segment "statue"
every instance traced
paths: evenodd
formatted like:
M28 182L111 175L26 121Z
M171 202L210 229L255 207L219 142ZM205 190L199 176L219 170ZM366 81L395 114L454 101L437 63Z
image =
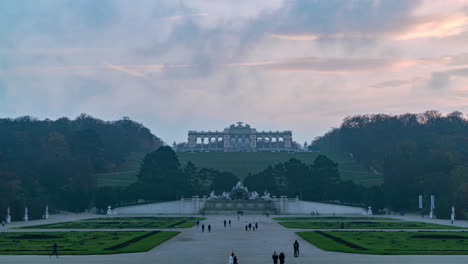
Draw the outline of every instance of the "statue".
M249 200L253 200L257 199L259 195L258 194L255 190L254 192L250 193Z
M214 191L213 191L209 194L209 198L207 199L211 199L209 200L214 199L220 198L219 197L215 195Z
M26 221L30 220L29 219L28 212L28 208L26 207L25 209L24 216L23 220Z
M111 206L108 206L107 213L107 215L112 215L113 212L112 211Z
M230 196L228 192L223 192L222 197L222 198L227 200L231 200Z
M11 223L11 220L10 209L8 206L7 210L6 223Z
M47 204L45 210L44 219L46 219L46 221L49 217L48 205Z
M372 209L370 205L368 208L367 215L373 215Z
M268 193L265 189L264 194L261 198L265 200L271 200L271 198L270 193Z

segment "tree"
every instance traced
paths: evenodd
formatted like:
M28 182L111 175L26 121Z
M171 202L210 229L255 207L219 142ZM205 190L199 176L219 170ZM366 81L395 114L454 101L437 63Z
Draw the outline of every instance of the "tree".
M239 180L234 174L227 172L217 172L212 182L211 186L211 190L215 191L215 193L221 193L224 191L229 191Z

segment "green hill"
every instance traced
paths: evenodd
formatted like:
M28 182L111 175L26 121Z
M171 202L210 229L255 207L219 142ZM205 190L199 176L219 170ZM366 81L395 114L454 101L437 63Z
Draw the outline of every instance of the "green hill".
M352 180L367 186L382 184L383 180L382 175L374 173L369 169L353 160L352 158L344 154L307 152L302 153L270 152L193 152L183 152L177 154L182 165L185 165L189 160L199 168L211 168L223 171L231 172L243 179L250 173L256 173L261 171L270 165L286 161L291 158L295 158L300 160L307 164L311 164L319 154L323 154L339 163L340 176L344 180ZM98 174L98 185L103 186L126 186L136 181L136 177L140 164L144 157L145 153L134 153L117 169L121 172L102 174Z

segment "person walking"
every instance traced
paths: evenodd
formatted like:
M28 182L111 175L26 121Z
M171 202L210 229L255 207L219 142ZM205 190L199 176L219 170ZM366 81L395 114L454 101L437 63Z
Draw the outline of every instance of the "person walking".
M229 257L229 264L234 264L234 253L232 253Z
M202 232L204 232L205 226L203 223L201 227L202 228Z
M238 264L237 256L235 254L233 259L234 263L232 264Z
M255 228L258 229L258 223L256 221L255 226Z
M53 251L49 256L49 258L54 255L55 255L57 259L58 257L58 244L59 243L55 242L52 247L53 247Z
M248 225L245 225L245 231L248 231Z
M294 251L294 257L298 257L299 255L299 244L297 240L296 239L293 245Z
M227 224L226 220L224 220L224 226L226 229L226 224Z
M211 225L209 223L208 228L208 232L211 232Z
M198 229L200 222L198 219L196 223Z
M231 220L229 220L229 227L231 227Z
M252 224L250 222L248 225L249 230L251 230L252 226Z
M273 264L278 264L278 255L275 250L272 256L273 262Z
M285 256L283 252L282 251L279 255L279 258L280 264L284 264L285 262Z

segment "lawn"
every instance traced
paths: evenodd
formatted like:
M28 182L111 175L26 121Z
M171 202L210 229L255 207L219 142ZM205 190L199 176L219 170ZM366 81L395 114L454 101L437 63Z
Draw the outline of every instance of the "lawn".
M468 232L373 232L337 231L328 232L314 231L298 232L298 235L307 241L324 250L329 251L364 254L397 255L464 255L468 254Z
M51 253L53 244L57 242L59 255L85 255L126 253L135 252L145 252L170 239L179 233L174 231L150 231L152 232L136 231L130 232L124 231L120 232L116 231L108 232L110 231L91 232L82 231L78 232L40 232L0 233L0 254L23 255L47 255Z
M154 229L177 228L188 228L192 227L196 224L196 220L201 220L205 218L185 217L112 217L108 218L102 218L86 219L78 221L64 222L49 224L23 227L21 228L34 229L122 229L140 229L149 228Z
M401 221L394 221L396 222L388 221L341 221L343 222L336 221L282 221L278 223L288 228L309 229L340 229L342 222L344 225L343 229L464 229L456 226L443 225L430 223L419 222Z
M380 185L383 181L382 175L374 173L373 171L358 163L350 157L344 154L332 153L322 153L310 152L298 153L276 152L179 152L177 154L180 162L183 166L189 161L193 162L198 168L210 168L233 173L241 179L245 178L250 173L257 173L265 169L269 166L294 158L298 159L307 164L312 164L319 154L323 154L335 161L339 163L339 167L340 175L342 180L351 180L363 185L368 186ZM132 153L116 170L117 172L96 175L99 186L127 186L136 181L136 177L145 153Z
M273 218L274 220L283 221L326 221L333 220L346 221L367 220L377 221L382 220L391 220L395 221L400 219L389 218L377 217L341 217L337 216L335 217L279 217Z

